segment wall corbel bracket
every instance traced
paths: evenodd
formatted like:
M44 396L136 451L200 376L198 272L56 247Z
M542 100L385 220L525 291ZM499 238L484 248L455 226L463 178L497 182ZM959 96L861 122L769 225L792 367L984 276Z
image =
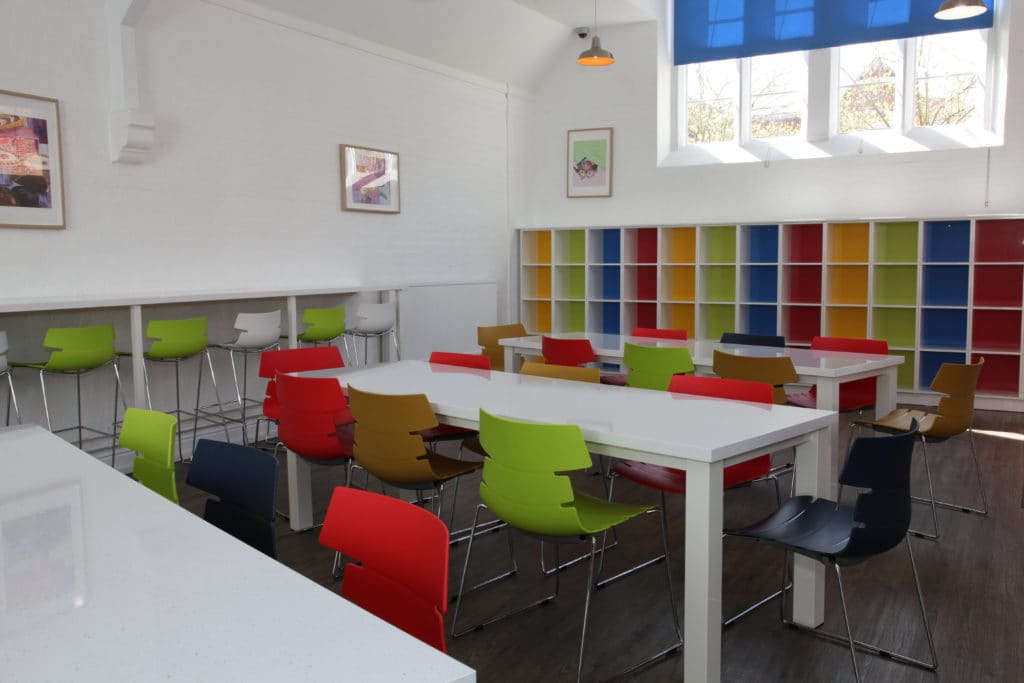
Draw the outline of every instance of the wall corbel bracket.
M152 113L142 108L140 103L135 38L135 28L150 0L106 0L110 97L109 136L110 154L112 162L141 163L148 159L155 142L155 119Z

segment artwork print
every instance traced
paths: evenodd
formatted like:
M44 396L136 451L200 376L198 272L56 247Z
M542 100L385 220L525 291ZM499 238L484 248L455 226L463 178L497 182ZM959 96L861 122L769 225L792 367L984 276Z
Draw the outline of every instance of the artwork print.
M0 227L64 228L62 186L60 171L59 124L56 101L0 90Z
M400 209L398 162L398 153L362 147L341 145L341 160L343 176L342 197L342 210L388 213L399 213Z
M568 131L567 147L568 151L567 168L567 196L571 198L582 197L611 197L612 161L613 147L612 143L613 133L611 128L575 130Z

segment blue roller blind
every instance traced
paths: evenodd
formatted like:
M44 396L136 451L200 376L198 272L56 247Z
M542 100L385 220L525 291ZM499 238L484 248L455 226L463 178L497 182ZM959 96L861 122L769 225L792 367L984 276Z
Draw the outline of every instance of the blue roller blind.
M819 48L989 27L993 25L993 11L970 19L946 21L933 18L940 0L675 0L675 64L684 64ZM992 0L985 0L991 9Z

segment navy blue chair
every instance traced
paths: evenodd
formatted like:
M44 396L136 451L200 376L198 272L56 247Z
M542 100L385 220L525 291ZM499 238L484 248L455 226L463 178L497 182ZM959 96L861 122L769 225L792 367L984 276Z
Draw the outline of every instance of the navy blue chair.
M786 344L784 336L766 335L748 334L732 332L724 332L720 339L720 343L763 346L776 347L785 347Z
M206 521L271 557L276 558L276 541L274 527L278 470L278 461L273 455L250 447L205 439L201 439L197 444L186 480L187 484L218 497L207 501L204 513Z
M843 485L861 489L853 506L821 498L798 496L786 500L777 511L761 522L745 528L725 531L729 535L751 538L781 547L786 551L783 576L784 588L788 580L788 561L790 553L796 553L834 567L839 584L839 591L847 637L804 627L786 619L783 600L782 622L849 647L856 679L861 681L856 658L856 649L928 670L936 670L937 659L908 533L911 518L910 465L919 426L915 419L907 432L893 436L855 439L839 479L839 498L841 502ZM906 542L922 618L931 655L930 663L854 640L850 628L840 567L857 564L899 545L902 541Z

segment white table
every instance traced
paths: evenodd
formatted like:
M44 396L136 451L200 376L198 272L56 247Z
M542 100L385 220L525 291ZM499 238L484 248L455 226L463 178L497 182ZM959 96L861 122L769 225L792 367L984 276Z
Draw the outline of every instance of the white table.
M438 366L422 361L403 361L362 368L316 371L306 375L337 377L343 385L380 393L425 393L441 422L477 429L480 408L505 417L579 425L592 453L686 469L684 666L686 681L719 681L721 670L723 467L792 445L796 452L796 491L802 494L825 495L833 478L830 439L837 420L836 413L783 406L745 403L638 389ZM824 570L821 564L797 556L794 579L794 618L801 624L820 626L824 616ZM289 452L289 503L293 529L312 525L308 462Z
M286 320L289 348L296 348L298 328L297 297L370 292L382 292L391 300L397 297L397 292L405 288L405 284L392 282L362 284L342 284L332 287L281 289L260 289L169 291L127 294L123 296L89 296L25 298L0 300L0 314L24 312L128 307L130 316L131 353L133 374L134 403L138 407L145 407L144 332L142 321L142 307L154 305L278 298L285 297L287 309ZM396 334L398 325L396 301Z
M754 346L748 345L723 344L713 340L669 340L598 333L555 333L547 336L569 339L589 338L599 361L622 364L625 343L653 346L681 346L688 349L698 370L704 372L712 371L714 350L718 349L732 354L760 356L789 356L793 361L800 383L816 385L817 408L825 410L837 410L839 405L839 387L841 383L877 376L876 411L881 416L896 408L898 366L905 362L901 355L883 355L813 350L807 348ZM505 349L505 368L518 368L517 358L522 355L539 355L541 351L541 335L503 339L499 342Z
M0 679L7 681L199 681L217 679L236 681L379 681L416 680L470 683L476 679L473 670L410 636L176 506L37 426L0 429Z

